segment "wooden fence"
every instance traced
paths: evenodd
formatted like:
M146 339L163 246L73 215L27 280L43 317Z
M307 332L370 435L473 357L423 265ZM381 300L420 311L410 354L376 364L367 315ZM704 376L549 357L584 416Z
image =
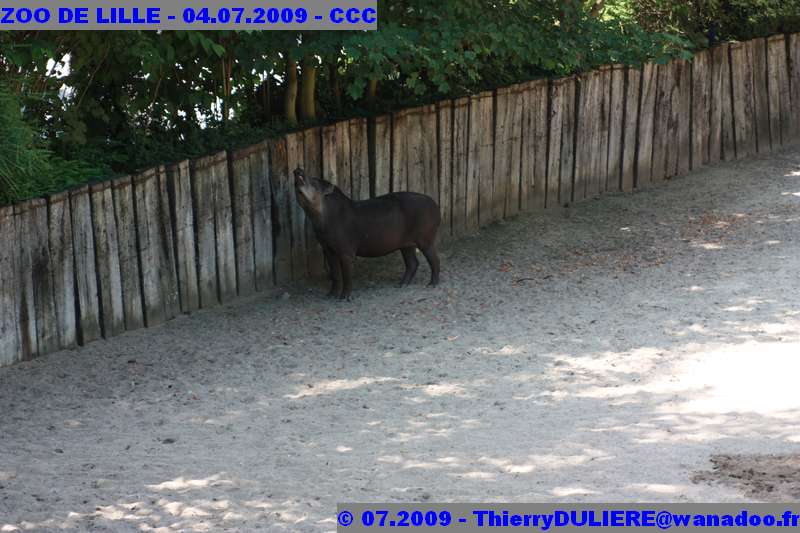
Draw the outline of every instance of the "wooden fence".
M230 153L221 153L0 208L0 366L164 322L179 314L207 308L293 280L324 273L322 253L292 191L291 170L301 165L309 175L323 175L357 200L406 189L425 193L439 200L443 219L441 240L448 240L525 210L564 206L608 192L629 191L684 174L704 165L775 150L800 136L800 33L725 45L698 53L691 62L681 60L637 69L616 65L564 79L539 80L369 119L354 119L290 134Z

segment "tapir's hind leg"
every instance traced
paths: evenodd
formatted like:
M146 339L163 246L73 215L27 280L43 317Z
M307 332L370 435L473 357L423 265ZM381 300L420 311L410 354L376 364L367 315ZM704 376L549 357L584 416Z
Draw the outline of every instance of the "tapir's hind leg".
M431 278L429 286L437 286L439 282L440 263L435 243L421 249L422 252L430 266L431 272Z
M405 265L405 272L399 284L401 287L409 284L413 279L416 273L419 263L418 259L416 257L416 247L409 247L405 248L402 248L401 251Z

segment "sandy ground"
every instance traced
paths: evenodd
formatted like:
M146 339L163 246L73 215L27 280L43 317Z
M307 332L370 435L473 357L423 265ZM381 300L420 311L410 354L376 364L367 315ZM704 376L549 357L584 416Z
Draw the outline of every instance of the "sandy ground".
M454 243L443 250L443 285L426 289L428 270L423 261L413 288L395 289L402 270L400 257L360 262L353 304L323 300L324 287L300 284L76 350L61 352L0 371L0 530L164 531L334 531L335 505L345 501L728 501L798 499L800 423L800 148L764 158L720 165L643 192L608 196L563 211L528 214Z

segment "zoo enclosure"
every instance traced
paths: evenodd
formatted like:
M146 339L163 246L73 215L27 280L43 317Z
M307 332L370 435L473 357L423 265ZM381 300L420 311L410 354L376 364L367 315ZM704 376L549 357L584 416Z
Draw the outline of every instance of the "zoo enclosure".
M292 193L291 170L301 165L309 175L322 175L357 200L406 189L423 192L438 200L442 213L441 239L448 240L526 210L564 206L608 192L629 191L681 175L707 164L769 152L800 137L800 33L724 45L698 53L691 62L676 60L664 65L646 64L640 69L616 65L561 79L539 80L368 119L354 119L292 133L237 151L220 153L0 208L0 366L139 328L158 325L179 314L209 308L285 282L324 273L322 253Z

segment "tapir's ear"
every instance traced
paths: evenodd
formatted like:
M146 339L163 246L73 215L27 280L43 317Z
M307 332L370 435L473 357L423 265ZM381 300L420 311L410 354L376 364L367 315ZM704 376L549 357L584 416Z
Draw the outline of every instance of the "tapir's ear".
M296 178L301 177L305 177L304 170L301 168L299 167L295 169L293 173L295 177Z
M331 183L326 181L322 181L322 193L325 195L329 195L333 193L335 189L335 186Z

